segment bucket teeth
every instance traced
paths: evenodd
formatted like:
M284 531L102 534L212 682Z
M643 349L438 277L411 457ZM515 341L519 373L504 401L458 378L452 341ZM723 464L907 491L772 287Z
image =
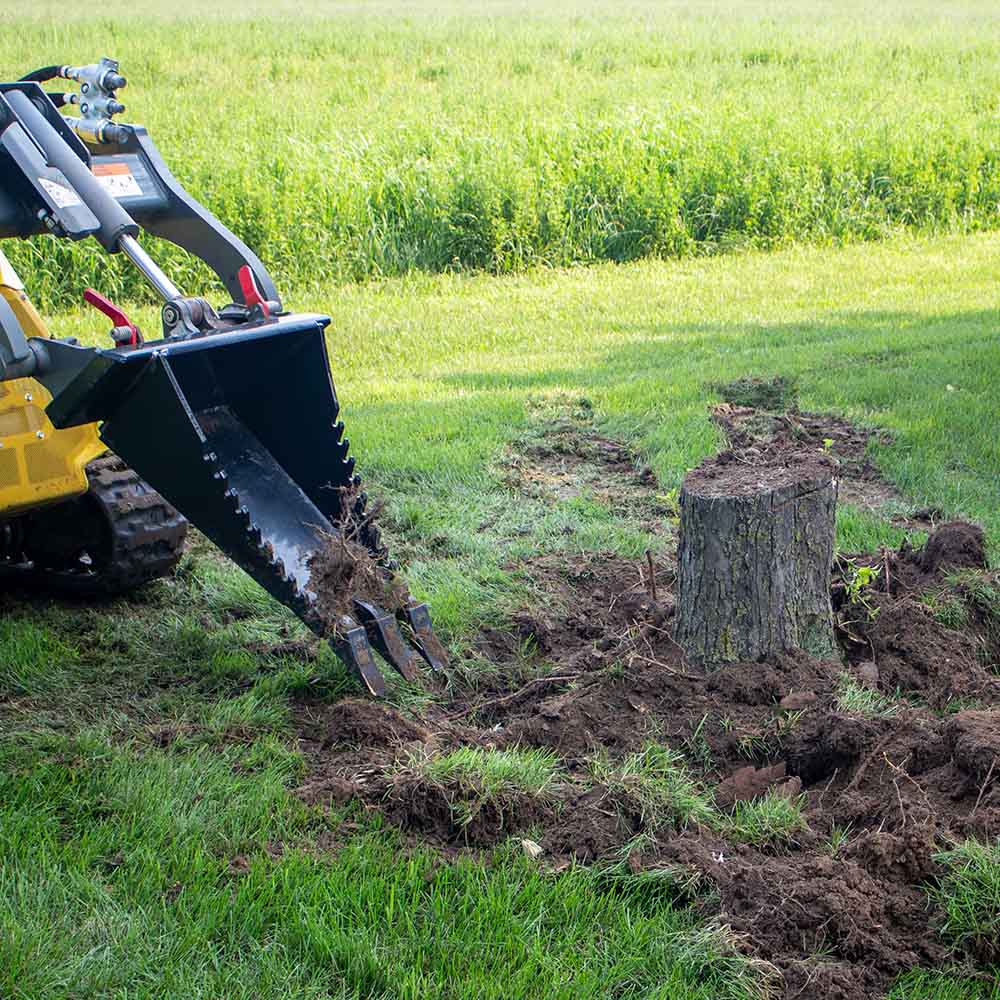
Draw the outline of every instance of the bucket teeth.
M365 627L348 616L344 616L341 620L342 633L332 640L335 650L348 666L354 670L370 694L377 697L385 696L386 683L376 664Z
M442 671L448 666L448 657L443 645L433 631L430 615L426 604L410 604L399 614L409 625L413 632L414 644L434 671Z
M418 679L417 664L419 660L419 654L405 642L392 614L377 605L355 598L354 603L360 619L365 623L369 638L376 651L385 659L408 681L413 682Z

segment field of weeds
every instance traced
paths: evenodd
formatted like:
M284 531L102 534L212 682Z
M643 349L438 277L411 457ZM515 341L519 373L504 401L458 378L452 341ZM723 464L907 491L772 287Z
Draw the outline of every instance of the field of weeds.
M387 4L334 5L309 0L293 7L228 5L130 6L109 18L66 19L64 5L15 2L0 42L0 75L10 78L51 61L79 64L106 53L121 59L131 87L124 93L129 119L144 122L183 181L258 249L284 282L309 287L326 281L385 277L413 270L510 272L530 267L712 254L805 241L825 244L881 238L899 229L972 231L996 225L1000 191L998 91L1000 32L992 4L970 0L950 7L894 2L880 5L877 16L862 2L817 5L789 0L769 3L583 4ZM16 254L36 275L35 294L45 306L77 302L77 278L129 297L146 291L126 269L108 268L89 247L41 244Z

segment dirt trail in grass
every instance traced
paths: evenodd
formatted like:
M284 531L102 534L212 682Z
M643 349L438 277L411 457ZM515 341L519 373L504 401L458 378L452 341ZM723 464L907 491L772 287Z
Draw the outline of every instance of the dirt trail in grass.
M545 601L514 616L508 629L483 632L479 652L519 679L456 692L451 699L415 714L363 700L301 705L297 719L309 772L299 794L308 802L375 809L407 836L451 854L490 847L514 835L555 872L575 862L599 865L616 891L629 892L647 875L669 894L732 926L738 946L776 965L787 997L881 997L896 975L916 966L935 968L950 959L985 962L989 955L948 951L925 888L940 872L934 853L965 837L993 838L1000 832L1000 633L981 592L997 582L985 568L982 533L972 525L938 525L925 546L839 559L832 594L843 661L826 663L799 653L705 672L692 669L671 639L673 571L668 559L631 561L614 555L545 555L522 566ZM566 491L589 478L670 533L657 485L621 445L571 426L549 434L547 447L511 462L511 479L523 488ZM798 413L776 416L727 403L715 413L735 446L782 454L821 447L839 460L846 495L883 498L892 494L865 458L868 435L837 419ZM513 778L490 785L472 770L450 767L455 752L510 751L516 757L534 749L558 754L560 766L535 788ZM525 681L522 658L527 639L536 654L536 675Z

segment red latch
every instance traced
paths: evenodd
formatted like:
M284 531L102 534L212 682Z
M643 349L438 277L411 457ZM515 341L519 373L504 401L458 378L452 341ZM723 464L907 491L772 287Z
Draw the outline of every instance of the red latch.
M116 330L126 330L131 332L131 338L128 342L130 346L137 346L141 343L139 327L133 324L123 310L93 288L87 288L84 293L84 300L108 317Z
M270 308L267 301L260 292L252 271L249 265L243 265L238 271L238 279L246 306L251 309L258 305L265 317L270 317Z

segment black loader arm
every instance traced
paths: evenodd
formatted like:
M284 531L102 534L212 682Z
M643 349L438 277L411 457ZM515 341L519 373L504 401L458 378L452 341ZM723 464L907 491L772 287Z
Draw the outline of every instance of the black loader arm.
M170 170L144 127L133 125L122 125L123 139L112 154L105 151L108 147L87 147L92 156L91 168L146 232L170 241L205 261L219 277L235 302L243 302L238 273L243 266L249 266L264 299L280 303L278 292L268 271L254 252L186 191Z
M55 104L36 82L0 84L0 239L52 233L76 240L92 234L101 239L102 220L96 219L86 206L94 200L79 196L81 183L109 195L122 211L115 228L125 227L125 219L149 233L168 240L203 260L217 275L235 302L244 303L245 293L238 276L241 269L248 266L262 298L280 306L280 298L271 275L255 253L185 190L167 166L145 128L138 125L115 125L115 143L85 143L67 127ZM50 151L40 148L22 121L27 115L36 128L42 119L58 133L63 163L53 165ZM110 251L113 240L101 240ZM69 170L74 176L62 178Z

